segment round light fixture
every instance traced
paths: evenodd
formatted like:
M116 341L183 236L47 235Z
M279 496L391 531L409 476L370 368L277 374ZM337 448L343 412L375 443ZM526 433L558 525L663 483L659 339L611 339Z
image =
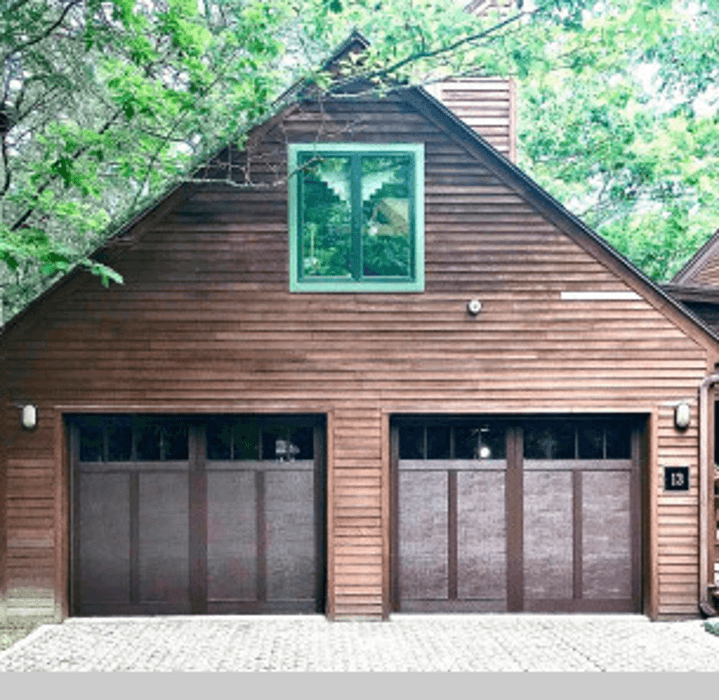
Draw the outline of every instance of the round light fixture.
M473 299L467 302L467 310L469 314L473 316L477 316L481 312L482 308L482 304L480 300L476 299Z

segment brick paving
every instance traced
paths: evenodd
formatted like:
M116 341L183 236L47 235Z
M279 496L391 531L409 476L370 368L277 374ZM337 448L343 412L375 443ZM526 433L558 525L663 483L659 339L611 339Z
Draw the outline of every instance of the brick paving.
M321 616L231 616L68 619L61 625L44 625L0 655L0 671L464 671L715 671L719 671L719 638L705 631L701 620L681 622L651 622L643 616L539 615L394 615L389 622L330 622Z

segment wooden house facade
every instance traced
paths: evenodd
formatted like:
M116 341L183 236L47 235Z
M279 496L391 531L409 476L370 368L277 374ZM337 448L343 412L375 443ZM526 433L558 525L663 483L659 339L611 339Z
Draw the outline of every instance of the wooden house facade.
M244 152L224 151L206 172L251 179L252 186L185 183L113 238L98 255L121 273L126 282L106 288L82 273L73 273L6 325L0 339L0 619L32 615L58 620L70 615L249 612L318 612L333 618L386 618L394 611L639 611L653 618L697 615L708 579L705 468L701 460L699 389L719 359L717 337L613 251L438 100L417 87L381 98L340 96L320 102L301 99L252 132ZM678 405L689 407L689 425L677 427Z
M709 239L692 257L668 284L664 285L664 290L713 330L719 333L719 231L717 231ZM718 601L716 583L719 583L719 466L719 415L716 411L716 403L714 403L714 449L711 455L714 466L714 484L709 486L710 496L713 495L714 503L709 505L709 511L713 518L709 528L710 558L714 562L713 575L715 585L713 589L714 601ZM710 566L710 580L712 572Z
M709 239L692 257L664 288L668 293L699 317L709 326L716 331L719 327L719 231L716 231Z

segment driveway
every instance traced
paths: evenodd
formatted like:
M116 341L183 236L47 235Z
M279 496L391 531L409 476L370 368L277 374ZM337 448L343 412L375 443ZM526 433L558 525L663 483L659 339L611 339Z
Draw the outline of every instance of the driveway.
M236 616L112 618L72 618L59 625L44 625L0 655L0 671L657 671L719 671L719 638L704 631L703 621L651 622L643 616L611 615L394 615L389 622L330 622L321 616Z

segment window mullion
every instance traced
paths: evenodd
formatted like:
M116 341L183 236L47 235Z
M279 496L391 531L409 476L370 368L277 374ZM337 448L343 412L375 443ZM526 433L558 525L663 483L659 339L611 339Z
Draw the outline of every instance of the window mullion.
M297 270L296 272L298 280L303 279L304 275L303 261L306 254L307 241L305 239L305 225L304 227L305 213L304 191L305 185L304 181L305 175L305 158L300 156L298 159L296 171L293 175L296 179L297 195Z
M410 276L414 277L416 273L416 172L416 158L413 152L409 159L409 179L408 186L409 208L409 248Z
M352 248L351 271L352 277L357 280L361 279L363 266L362 259L362 185L361 156L357 154L352 156L351 161L351 234Z

